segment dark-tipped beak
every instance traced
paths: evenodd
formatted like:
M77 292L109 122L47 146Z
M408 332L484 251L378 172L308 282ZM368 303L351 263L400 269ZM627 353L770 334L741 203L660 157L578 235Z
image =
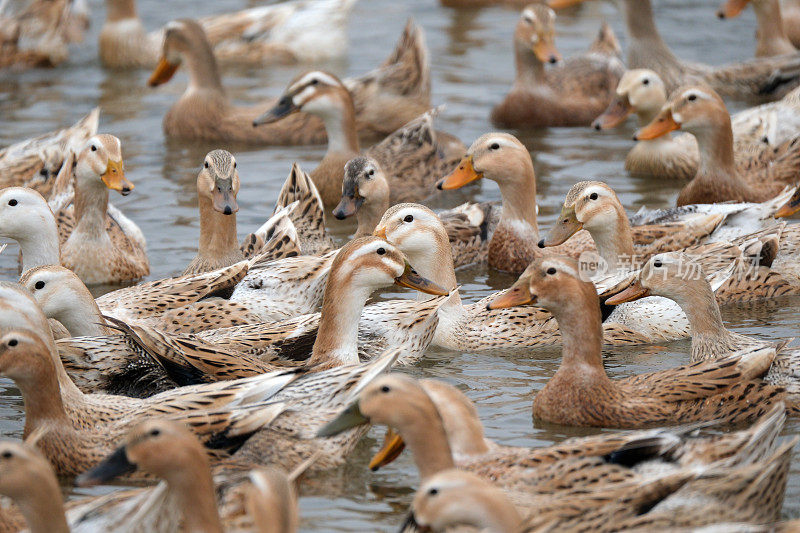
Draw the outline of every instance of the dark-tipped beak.
M398 532L398 533L402 533L406 531L415 531L421 533L427 533L432 530L427 526L421 526L417 521L413 511L410 511L407 515Z
M356 214L363 202L363 198L361 197L347 196L343 195L339 203L332 212L336 219L342 220Z
M228 215L238 212L239 208L236 196L232 191L219 191L216 188L212 194L212 205L215 210L223 214Z
M256 127L260 125L273 123L291 114L300 110L300 108L294 104L292 96L283 95L274 107L258 117L253 122L253 127Z
M349 429L369 423L369 419L362 414L359 407L358 401L355 401L335 418L320 429L317 433L317 437L328 437L337 435Z
M108 482L119 476L132 472L136 470L136 466L128 460L125 447L124 446L119 448L102 462L86 472L77 477L75 482L77 486L85 487L103 484Z
M414 289L429 294L441 296L449 295L449 291L428 279L418 274L411 266L407 261L402 275L395 279L395 284L400 286Z

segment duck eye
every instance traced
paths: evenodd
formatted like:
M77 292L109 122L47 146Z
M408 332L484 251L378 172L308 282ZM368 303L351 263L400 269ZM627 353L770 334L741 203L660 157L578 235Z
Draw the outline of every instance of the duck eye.
M379 255L384 255L386 252L385 248L381 247L382 248L378 248L376 252Z
M428 492L429 495L433 496L437 495L439 491L438 490L437 488L430 488Z
M369 175L367 176L373 176L375 172L374 169L370 169L367 174Z
M409 214L404 217L404 221L408 223L412 222L414 219L414 217L413 216Z
M13 457L13 456L12 452L8 451L4 451L1 456L5 459L9 459Z
M642 82L643 85L648 85L650 81L649 79L645 78Z
M549 267L546 272L549 275L553 275L557 273L556 268L552 267Z
M234 169L238 168L237 167L237 162L234 161L233 166Z
M596 193L591 193L589 197L591 201L592 200L596 200L598 198L598 194Z
M45 286L45 282L40 280L41 281L37 281L35 285L35 289L40 290L44 288Z
M97 151L97 147L95 145L91 145L91 151Z
M16 206L18 203L19 202L15 199L10 199L8 203L9 206Z
M150 433L151 436L156 437L160 435L160 429L156 429L158 428L151 430Z
M655 260L653 264L654 267L658 268L662 267L662 262L659 260Z
M319 81L318 79L314 78L310 81L311 86L312 85L317 85Z
M18 340L16 339L10 339L7 344L9 345L7 346L13 347L18 345Z
M209 168L209 164L206 160L204 163L204 168L208 169Z
M386 385L385 385L381 387L381 392L386 393L390 392L390 387Z
M695 94L692 94L687 97L688 102L689 101L695 101L697 97Z
M498 143L493 143L490 147L491 150L498 150L500 146L499 145Z

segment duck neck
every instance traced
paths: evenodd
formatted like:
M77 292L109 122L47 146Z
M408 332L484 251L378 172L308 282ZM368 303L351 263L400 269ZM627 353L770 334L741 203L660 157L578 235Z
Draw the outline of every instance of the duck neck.
M389 198L387 189L387 194L379 199L373 200L364 200L356 214L358 225L356 233L354 237L355 238L371 235L380 221L383 215L389 207Z
M420 275L449 290L455 289L458 285L455 272L452 250L446 233L442 227L442 232L436 232L434 245L431 249L408 251L403 251ZM440 310L450 310L454 309L463 311L463 306L457 290L441 305ZM431 296L421 292L417 295L419 300L429 300Z
M695 130L690 132L696 137L699 151L699 160L697 176L710 175L716 175L737 181L741 181L735 164L733 148L733 137L731 123L728 116L724 122Z
M326 108L316 114L323 120L328 138L327 154L358 154L360 150L355 119L355 111L353 102L349 93L344 93L337 104Z
M440 414L426 393L424 398L420 398L418 402L414 402L412 416L406 417L407 423L401 428L396 428L412 454L422 481L444 470L455 467L451 450Z
M48 313L48 317L59 321L69 332L72 337L85 336L103 336L108 334L105 321L97 304L89 291L84 286L77 290L70 290L68 298L69 304L65 306L60 306L56 312Z
M131 19L138 19L138 15L136 9L135 0L108 0L105 2L106 6L106 22L108 23Z
M331 271L324 294L319 327L317 337L314 344L309 365L320 364L330 364L335 366L358 363L358 325L363 308L373 289L365 287L353 287L336 272Z
M600 223L595 225L585 226L592 236L599 254L606 262L612 271L618 269L631 261L634 253L632 232L629 220L621 206L616 205L614 219L610 223Z
M680 67L680 63L663 40L656 26L651 1L647 0L624 0L623 8L627 31L632 42L628 45L628 62L629 68L653 68L647 64L647 58L657 58L663 67L665 63L675 67Z
M46 216L42 217L42 224L30 228L30 231L16 237L15 238L19 244L22 255L22 271L39 266L60 264L60 246L57 226L52 213L48 212Z
M536 209L536 188L535 175L532 162L528 159L521 170L521 174L517 179L497 181L502 196L502 211L499 224L505 226L514 233L526 239L531 238L538 240L538 229Z
M48 424L61 422L68 423L67 417L59 387L58 378L53 370L50 358L44 358L40 361L35 361L30 377L14 380L22 395L25 411L25 425L23 434L26 439L37 427Z
M212 204L212 200L203 195L199 195L200 233L198 255L210 259L216 260L238 254L240 250L237 233L236 213L226 215L214 209Z
M515 39L514 44L516 73L515 78L515 87L522 88L540 84L545 78L545 71L543 63L537 57L527 44Z
M751 2L757 18L757 29L756 33L757 39L756 56L768 56L792 53L797 51L788 38L785 32L782 18L780 4L778 0L766 0L766 1Z
M719 307L712 289L705 277L700 274L697 279L682 279L683 292L674 296L670 296L681 308L686 315L690 325L693 340L701 338L706 341L726 341L730 335L724 326Z
M222 533L222 527L218 513L213 481L211 476L209 463L202 450L197 450L196 464L189 468L184 468L176 478L167 480L170 490L174 493L185 522L183 530L194 533Z
M75 179L74 209L76 224L73 234L79 234L93 238L99 238L106 234L105 223L109 197L109 191L98 177L93 176L88 179Z
M26 491L25 497L15 499L26 521L30 533L70 533L64 510L62 495L55 476L49 476L38 476L30 481L35 485Z
M210 44L205 38L195 44L188 53L182 54L182 60L186 65L189 77L189 81L186 92L208 91L219 94L224 95L224 90L221 80L217 63Z
M550 310L557 321L562 339L562 361L557 373L575 378L589 373L608 380L603 367L601 354L603 338L600 308L597 302L597 295L593 286L581 283L581 289L566 301L561 308Z

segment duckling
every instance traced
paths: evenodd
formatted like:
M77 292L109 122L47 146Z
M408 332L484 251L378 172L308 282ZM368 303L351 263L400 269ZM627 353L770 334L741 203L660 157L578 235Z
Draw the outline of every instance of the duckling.
M74 206L64 207L57 213L62 241L61 260L64 265L72 270L87 284L115 283L142 278L150 273L144 237L137 226L117 211L108 216L108 190L113 189L127 196L135 186L125 177L119 138L103 134L91 137L77 154L74 163ZM74 220L74 227L69 226Z
M630 40L626 62L627 67L632 69L649 68L655 71L661 76L670 92L685 84L705 83L722 95L740 98L776 99L798 85L800 60L794 55L760 58L719 67L683 61L677 58L660 36L654 20L651 0L624 0L621 6ZM580 0L548 0L552 8L557 9L584 1Z
M761 408L782 401L784 389L753 380L765 374L775 357L775 349L766 349L738 352L724 358L628 378L612 380L606 375L601 359L602 334L601 315L594 286L578 278L578 265L573 259L560 257L546 257L535 261L529 269L529 303L540 305L552 313L558 322L564 345L561 367L534 399L533 411L535 419L570 425L612 427L640 427L647 424L709 420L733 422L763 415ZM490 303L490 308L503 308L510 299L503 296Z
M328 138L328 150L317 168L309 174L317 187L326 206L335 206L340 199L345 164L360 154L356 112L350 92L336 76L322 71L313 71L300 75L291 82L276 106L254 120L253 125L272 124L301 111L317 116L324 122ZM442 155L431 123L436 112L429 112L409 123L383 141L368 150L367 154L376 159L386 168L392 170L391 188L392 200L396 201L401 197L411 197L431 191L429 174L437 175L450 171L456 161Z
M150 86L160 85L170 80L181 64L185 63L189 72L189 85L182 96L165 115L163 125L165 133L172 137L268 145L311 144L324 142L326 138L321 120L303 113L289 118L278 125L253 129L252 121L276 104L272 101L247 107L237 106L229 101L222 84L212 49L202 28L195 20L181 19L170 23L166 26L160 61L148 80ZM429 79L425 44L419 28L409 22L394 53L381 67L359 79L345 81L353 97L360 135L388 134L429 108Z
M776 196L784 186L779 180L792 178L796 173L800 151L793 141L785 156L777 159L768 167L744 172L735 165L732 132L730 118L724 103L718 94L708 87L694 86L675 91L660 113L651 123L637 131L633 139L653 139L676 129L683 129L691 133L697 138L700 155L699 167L695 176L681 191L678 197L677 205L731 201L744 202L762 202Z
M717 11L717 16L721 19L737 17L747 5L751 4L755 13L757 22L756 37L757 39L755 57L766 57L784 54L795 54L798 50L787 37L784 27L779 0L726 0Z
M37 137L16 143L0 150L0 187L23 186L32 188L44 195L49 195L56 177L69 154L80 149L88 139L97 133L99 117L99 108L95 108L70 127L46 133Z
M322 2L298 1L253 8L231 13L212 15L198 21L208 35L216 58L221 63L250 64L261 65L278 62L283 63L323 61L342 56L346 50L348 39L345 31L347 18L356 0L329 0ZM144 67L153 68L157 63L166 28L147 33L137 13L135 0L106 0L106 20L99 34L99 53L101 62L104 66L115 69Z
M733 351L775 346L769 342L728 331L723 324L718 303L701 267L692 273L686 271L687 258L681 254L660 254L652 257L644 266L632 285L620 293L606 300L607 304L612 305L641 298L652 294L670 298L680 305L689 320L692 340L691 362L723 357ZM787 405L796 411L800 392L800 381L797 376L800 365L800 350L779 349L774 362L765 377L765 381L787 388Z
M612 29L604 23L596 40L586 54L568 59L561 67L545 70L545 63L556 64L561 58L554 44L555 21L556 16L552 9L542 4L531 4L524 9L517 24L513 39L516 68L516 78L511 91L502 102L492 109L491 123L504 128L516 127L569 126L587 125L607 106L613 95L613 91L624 71L624 66L619 58L621 50Z

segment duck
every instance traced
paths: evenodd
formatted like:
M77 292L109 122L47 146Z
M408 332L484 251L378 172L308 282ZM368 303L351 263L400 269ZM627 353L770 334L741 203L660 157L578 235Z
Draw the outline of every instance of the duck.
M689 320L692 342L690 362L704 361L725 356L734 351L776 346L772 343L726 330L723 322L718 303L701 267L698 275L693 275L680 267L686 264L686 257L681 254L659 254L654 256L644 265L636 279L628 288L606 300L609 305L635 300L651 294L669 298L679 304ZM796 411L800 390L800 381L797 377L800 366L800 349L785 349L781 347L777 352L775 360L764 378L769 383L779 385L787 389L786 403L789 408Z
M554 39L556 14L544 4L531 4L523 10L517 23L513 41L516 67L516 77L510 92L503 101L494 107L491 114L491 120L494 125L505 128L564 126L586 126L607 106L624 71L624 66L620 59L621 49L611 27L604 23L597 37L587 53L571 58L559 67L545 69L545 64L557 64L562 59L555 46Z
M15 186L22 186L32 188L49 197L56 177L68 155L77 150L91 137L97 133L100 109L95 108L71 126L45 133L34 138L18 142L0 150L0 188Z
M359 156L352 159L345 164L341 199L333 211L334 218L342 220L355 215L358 223L354 237L372 234L390 205L389 191L390 187L384 171L377 161L367 156ZM455 268L487 260L489 237L495 226L500 214L500 206L492 202L467 202L455 208L438 211L437 215L444 225L450 243Z
M325 205L333 208L341 197L344 167L348 161L360 155L356 110L349 90L335 75L322 71L312 71L300 75L291 82L274 107L253 121L254 126L278 123L300 111L319 117L324 122L328 140L327 152L317 168L310 173L311 179L317 187ZM417 197L421 194L430 194L432 186L429 176L450 172L457 161L443 154L443 149L439 146L432 122L437 110L427 112L413 120L367 151L370 156L392 171L390 199L396 201L401 198ZM463 153L464 146L459 143L449 151Z
M634 428L649 424L718 420L722 422L742 421L763 415L761 408L783 400L784 389L754 380L765 374L775 357L775 348L732 353L727 357L653 373L612 380L604 372L601 353L602 340L601 315L595 286L578 278L578 266L575 260L564 257L547 257L536 260L530 267L529 298L527 302L543 307L552 313L558 322L563 344L561 367L534 399L533 414L536 420L569 425L603 427ZM502 308L515 300L501 296L488 305L492 308Z
M264 65L273 63L320 62L343 56L346 51L348 41L346 31L347 18L357 0L328 0L321 2L294 1L277 6L261 6L230 13L210 15L197 20L209 37L216 59L222 64L241 64ZM106 17L99 36L99 54L101 63L106 67L115 69L150 68L156 66L166 27L147 33L137 13L135 0L106 0Z
M774 158L782 156L786 143L790 144L800 131L800 109L797 105L800 89L795 89L779 101L760 105L737 113L731 116L734 147L734 157L737 167L747 170L769 166ZM690 134L683 134L673 137L670 132L659 138L638 141L626 156L625 169L635 175L647 175L684 180L689 180L695 176L699 159L696 139ZM667 100L666 88L658 74L648 69L634 69L626 72L622 77L616 91L616 97L603 114L596 118L592 125L597 131L617 127L631 112L637 115L640 127L646 126L658 115Z
M166 135L170 137L267 145L319 144L326 140L325 131L320 120L307 114L298 114L275 125L253 129L253 120L275 105L276 101L269 101L252 106L236 106L230 102L223 87L216 60L204 31L195 20L181 18L166 25L160 61L147 82L152 88L170 80L181 64L185 63L189 72L189 84L185 92L164 117L163 128ZM360 78L344 81L353 98L360 135L369 136L386 135L428 109L430 97L430 82L425 44L420 28L409 21L394 52L382 66Z
M723 19L737 17L750 3L755 13L757 24L756 37L757 41L755 53L755 57L767 57L785 54L795 54L798 50L786 35L781 14L781 6L779 0L726 0L717 11L718 18Z
M543 250L537 222L536 189L536 178L530 153L524 145L514 136L506 133L488 133L475 140L455 170L436 184L437 189L446 190L459 188L471 182L484 178L497 182L500 188L502 203L499 220L489 239L487 259L490 268L517 274L521 274L533 259L544 254L564 254L577 258L585 251L596 251L589 233L581 232L571 237L569 241L558 247L547 250ZM652 240L651 229L633 226L634 239L637 243L641 239L647 242Z
M115 321L114 325L125 334L108 337L84 337L59 341L59 351L66 365L88 390L115 391L126 375L148 370L151 365L140 368L132 363L143 353L174 380L183 385L260 375L272 369L303 366L318 369L359 362L359 355L370 357L388 347L404 346L403 362L416 360L424 353L436 329L436 314L449 292L415 273L399 250L382 239L366 237L351 242L338 252L330 271L324 293L322 311L275 323L260 323L199 331L195 334L171 334L150 325ZM369 295L375 290L393 284L421 290L440 297L398 308L398 301L392 300L364 307ZM103 368L103 373L97 376L97 368ZM354 271L361 272L360 276L352 277Z
M109 210L108 198L110 189L116 190L126 197L135 187L125 176L120 140L108 134L100 134L90 138L71 161L72 165L64 165L57 181L73 182L69 177L74 176L74 193L72 201L60 203L56 215L61 241L61 262L89 284L110 284L139 279L150 273L144 236L138 226L117 210Z
M629 69L649 68L657 72L671 92L684 85L702 83L727 97L744 98L776 99L797 86L800 61L795 54L764 58L758 58L743 62L717 67L683 61L676 57L663 40L655 24L651 0L624 0L621 7L623 12L630 42L625 63ZM584 1L580 0L549 0L550 8L558 9Z
M744 172L735 163L730 117L720 96L710 88L702 86L690 86L674 92L657 117L649 124L638 130L634 136L635 140L650 140L677 129L683 129L694 135L697 139L700 157L697 173L678 195L677 205L723 202L727 201L744 202L763 202L779 194L786 185L780 181L794 179L800 155L796 140L792 142L785 154L767 167Z
M201 443L187 426L164 419L156 418L136 424L127 434L122 445L102 462L79 476L76 482L81 486L90 486L107 483L132 470L143 471L165 481L167 493L164 497L171 498L176 502L183 526L187 531L223 532L223 524L231 528L234 517L227 515L223 521L220 508L223 502L217 500L215 483L210 463ZM235 523L240 527L249 523L251 528L266 517L274 524L283 522L288 528L283 531L294 531L296 526L296 500L286 474L281 475L278 469L262 470L255 469L250 475L246 488L239 487L240 494L244 497L244 516L237 516ZM262 516L269 510L276 513L272 516ZM285 494L273 494L274 488ZM266 508L258 509L262 504Z

